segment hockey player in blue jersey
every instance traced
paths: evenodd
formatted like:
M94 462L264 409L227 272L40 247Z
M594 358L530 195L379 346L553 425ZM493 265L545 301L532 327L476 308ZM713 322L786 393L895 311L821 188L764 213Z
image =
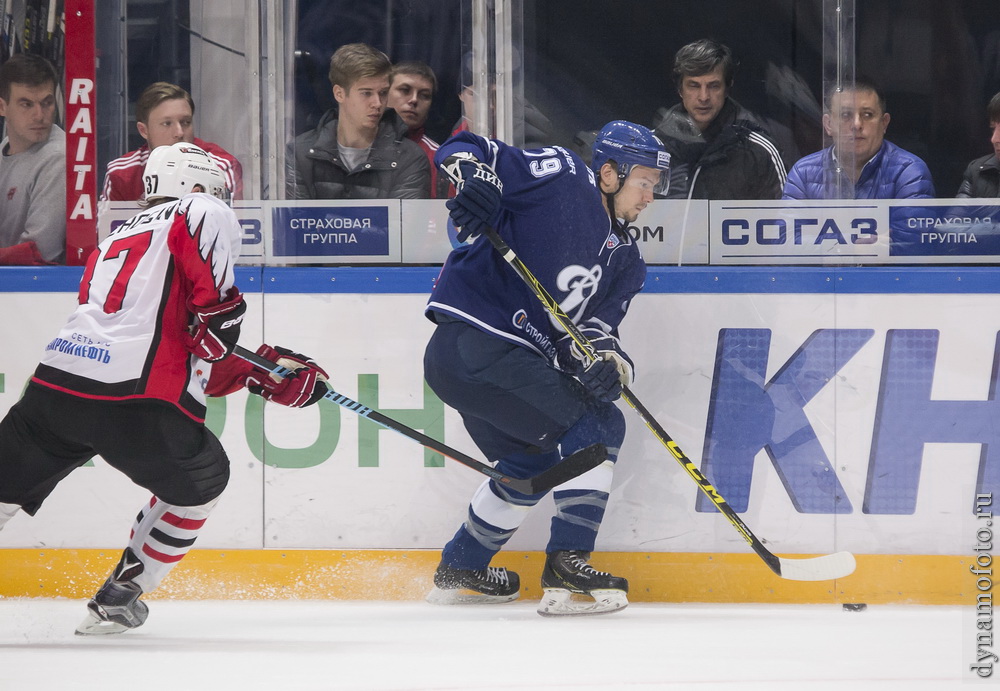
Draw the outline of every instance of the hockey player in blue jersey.
M627 606L627 580L595 569L588 563L612 485L613 468L625 433L624 416L613 403L632 380L633 365L619 341L618 329L632 298L643 286L646 270L640 251L625 229L648 204L669 167L669 154L649 129L622 120L607 124L596 138L590 169L578 155L559 146L524 151L465 131L446 141L434 160L457 187L458 195L447 204L462 241L479 236L486 226L493 227L594 344L602 358L590 364L549 316L536 296L484 237L456 248L446 260L425 312L437 326L424 352L425 379L442 400L460 412L469 435L499 470L519 478L534 474L595 443L608 449L605 463L554 490L555 509L541 582L545 593L538 611L544 615L585 614L617 611ZM489 563L543 495L519 494L491 480L484 483L473 496L466 520L445 548L428 599L432 603L505 602L519 597L519 575ZM594 602L574 602L571 593L589 594Z

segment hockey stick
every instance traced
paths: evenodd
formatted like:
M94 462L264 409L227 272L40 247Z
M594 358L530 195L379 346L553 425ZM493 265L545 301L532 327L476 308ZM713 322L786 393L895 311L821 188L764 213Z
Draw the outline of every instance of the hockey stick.
M742 520L695 464L691 461L626 385L622 392L622 397L631 408L636 411L645 424L711 500L717 509L724 515L774 573L785 579L801 581L821 581L845 577L855 571L856 563L853 553L845 551L811 558L791 559L778 557L769 551ZM561 307L493 228L487 227L483 232L497 251L529 287L548 312L569 335L592 362L599 357L595 348Z
M401 434L492 479L497 482L523 494L537 494L545 492L603 463L607 458L606 446L600 444L594 444L571 455L538 475L526 478L515 478L498 471L492 467L411 428L334 390L326 381L327 391L323 397L381 426ZM233 354L261 369L283 378L294 372L238 345Z

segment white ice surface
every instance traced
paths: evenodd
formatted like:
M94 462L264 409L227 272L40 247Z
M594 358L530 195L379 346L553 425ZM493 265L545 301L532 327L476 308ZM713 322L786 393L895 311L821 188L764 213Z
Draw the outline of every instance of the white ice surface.
M441 607L427 604L313 601L150 601L150 618L142 628L117 636L81 637L72 633L85 614L83 600L25 598L0 600L0 689L76 691L90 689L289 691L335 689L383 690L690 689L697 691L942 690L992 685L993 680L976 680L967 671L974 658L975 617L970 607L870 606L866 612L846 612L836 605L815 606L634 604L617 614L555 619L538 617L533 601L490 606Z

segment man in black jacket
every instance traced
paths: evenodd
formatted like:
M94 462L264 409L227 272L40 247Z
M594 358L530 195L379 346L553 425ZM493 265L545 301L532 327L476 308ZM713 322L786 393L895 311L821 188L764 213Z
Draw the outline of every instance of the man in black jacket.
M668 190L662 195L671 198L724 199L777 199L781 197L786 173L778 148L755 117L728 95L732 86L735 67L731 51L727 46L705 38L682 47L675 56L673 75L682 102L666 111L654 129L671 155L671 176Z
M992 133L990 141L993 148L993 153L970 162L965 171L962 182L956 196L960 198L994 198L1000 196L1000 92L991 98L987 108L987 113Z
M430 197L430 163L421 148L407 138L408 126L394 111L386 108L392 64L385 54L365 44L357 43L343 46L332 55L329 76L338 108L325 113L317 127L296 137L287 156L286 195L291 199L409 199Z

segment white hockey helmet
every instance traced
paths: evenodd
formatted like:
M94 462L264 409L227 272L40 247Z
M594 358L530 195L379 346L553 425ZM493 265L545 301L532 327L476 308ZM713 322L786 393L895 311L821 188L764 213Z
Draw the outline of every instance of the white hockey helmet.
M227 202L230 202L230 194L222 171L211 157L201 148L191 143L179 142L172 145L156 147L149 155L143 175L143 183L145 198L150 199L155 197L180 198L194 191L195 186L201 186L204 192Z

